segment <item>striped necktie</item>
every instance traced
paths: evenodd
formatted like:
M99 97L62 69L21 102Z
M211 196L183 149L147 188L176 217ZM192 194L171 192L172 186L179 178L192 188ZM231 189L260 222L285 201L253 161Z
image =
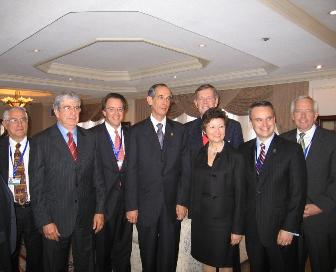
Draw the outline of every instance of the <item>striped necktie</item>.
M304 137L306 134L302 132L299 134L298 144L300 144L303 150L304 152L305 150L305 146Z
M265 150L265 145L266 144L262 143L260 145L260 151L259 156L256 162L256 169L257 175L259 175L265 160L266 153Z
M77 161L77 156L78 156L77 152L77 148L73 138L73 134L70 132L67 133L68 138L68 142L67 143L72 157L74 161Z

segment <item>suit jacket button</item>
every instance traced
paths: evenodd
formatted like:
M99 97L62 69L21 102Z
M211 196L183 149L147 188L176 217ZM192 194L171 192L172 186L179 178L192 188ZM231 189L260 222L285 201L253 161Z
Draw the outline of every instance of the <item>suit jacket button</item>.
M260 192L258 189L257 194L261 194L261 190Z
M75 200L75 203L77 203L77 200Z
M216 174L213 174L210 176L215 177L216 177Z

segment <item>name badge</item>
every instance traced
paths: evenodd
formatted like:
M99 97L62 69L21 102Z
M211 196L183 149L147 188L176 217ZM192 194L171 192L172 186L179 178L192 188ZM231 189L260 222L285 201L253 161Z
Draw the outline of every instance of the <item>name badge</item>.
M16 185L20 184L20 179L18 178L9 178L8 184L11 185Z

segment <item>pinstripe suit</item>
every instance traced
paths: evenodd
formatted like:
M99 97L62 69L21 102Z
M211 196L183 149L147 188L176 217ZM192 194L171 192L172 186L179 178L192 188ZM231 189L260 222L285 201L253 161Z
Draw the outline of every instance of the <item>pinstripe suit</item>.
M306 174L305 163L301 147L297 144L287 141L275 135L266 155L264 164L259 175L256 175L255 164L256 138L242 145L240 149L244 154L246 162L247 194L246 229L246 242L247 250L251 265L251 271L259 271L257 272L269 271L268 262L273 272L297 271L296 238L290 246L280 247L277 244L277 236L280 229L294 233L299 233L305 201L306 187Z
M39 228L51 223L55 223L61 236L60 242L44 239L44 258L46 266L50 265L50 271L60 271L65 264L69 246L65 241L62 247L62 241L75 239L76 243L73 243L73 250L78 262L74 264L77 271L93 271L92 236L92 221L95 213L103 213L103 208L105 196L104 187L101 170L101 166L98 160L96 152L96 141L93 133L77 126L77 140L78 158L75 163L72 158L68 147L57 126L55 125L34 136L31 146L30 180L32 181L30 187L33 210L36 222ZM55 243L62 248L55 251ZM57 254L52 257L49 257L53 254Z

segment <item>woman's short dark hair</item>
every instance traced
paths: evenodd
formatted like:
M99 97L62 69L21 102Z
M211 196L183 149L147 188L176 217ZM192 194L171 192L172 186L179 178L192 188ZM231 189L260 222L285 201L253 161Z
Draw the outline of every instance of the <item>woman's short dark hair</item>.
M220 109L216 108L210 108L203 114L202 119L202 129L205 130L205 126L209 123L210 123L211 120L219 118L224 120L224 125L225 125L227 121L227 117L225 112Z

